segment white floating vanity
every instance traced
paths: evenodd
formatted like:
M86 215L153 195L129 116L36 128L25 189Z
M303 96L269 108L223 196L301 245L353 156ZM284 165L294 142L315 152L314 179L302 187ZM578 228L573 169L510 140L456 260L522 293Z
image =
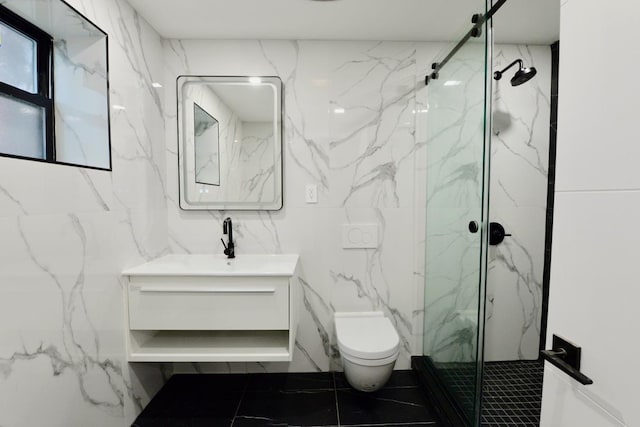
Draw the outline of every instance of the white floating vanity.
M129 362L214 362L291 361L295 344L300 289L296 277L298 255L243 255L231 260L221 255L168 255L122 272L126 279L126 343Z

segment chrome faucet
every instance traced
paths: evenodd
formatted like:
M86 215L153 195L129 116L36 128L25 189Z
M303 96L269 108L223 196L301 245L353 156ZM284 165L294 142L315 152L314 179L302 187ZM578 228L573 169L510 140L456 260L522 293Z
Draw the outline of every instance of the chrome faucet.
M223 238L221 240L225 248L223 253L229 258L235 258L235 248L233 240L232 221L230 217L227 217L223 222L223 234L228 235L228 242L226 245Z

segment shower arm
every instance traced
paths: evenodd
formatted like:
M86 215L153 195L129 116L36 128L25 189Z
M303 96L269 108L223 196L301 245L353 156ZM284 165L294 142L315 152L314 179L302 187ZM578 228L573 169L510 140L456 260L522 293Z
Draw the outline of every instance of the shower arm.
M519 69L522 70L523 68L523 62L521 59L517 59L514 61L502 70L494 72L494 78L495 80L499 80L501 79L504 72L505 72L516 64L519 64Z

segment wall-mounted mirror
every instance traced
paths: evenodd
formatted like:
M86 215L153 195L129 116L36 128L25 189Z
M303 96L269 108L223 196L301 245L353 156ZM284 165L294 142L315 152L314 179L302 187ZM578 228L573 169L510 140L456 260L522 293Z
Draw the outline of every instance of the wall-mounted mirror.
M282 81L277 77L180 76L177 80L178 100L178 145L180 196L180 208L187 210L279 210L282 205Z

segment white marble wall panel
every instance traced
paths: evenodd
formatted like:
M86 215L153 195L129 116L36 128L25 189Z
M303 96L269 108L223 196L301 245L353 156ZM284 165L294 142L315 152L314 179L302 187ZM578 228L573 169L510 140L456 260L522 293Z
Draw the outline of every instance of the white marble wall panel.
M163 368L150 364L126 365L124 356L121 269L170 251L188 253L221 253L222 218L233 216L238 253L301 253L303 306L293 364L215 364L179 365L177 371L308 371L340 368L333 324L333 312L345 310L382 310L390 317L401 335L402 353L396 368L407 368L419 337L415 323L421 316L423 301L414 297L423 289L425 211L418 195L427 193L421 183L427 168L416 169L416 161L425 158L425 141L416 138L416 118L427 104L418 89L428 67L418 63L434 56L441 46L427 43L254 41L167 41L163 47L154 31L122 0L75 0L70 2L109 34L111 104L113 173L0 158L0 226L5 244L0 246L1 269L0 318L5 326L0 341L0 425L82 426L90 419L93 425L126 426L162 380ZM180 74L238 75L279 75L285 84L284 209L276 212L182 212L178 206L175 77ZM345 250L341 247L341 224L373 222L381 227L377 249ZM304 203L304 185L318 184L319 204ZM164 82L165 93L151 86L155 80Z
M167 251L166 212L162 103L161 96L151 84L159 79L162 51L159 36L122 0L72 0L71 4L109 34L111 101L122 108L112 111L111 121L113 160L113 172L100 171L0 157L0 232L3 237L0 247L0 322L0 426L122 426L130 424L135 414L156 390L162 379L161 370L155 365L129 366L125 360L121 270Z
M416 65L416 44L374 42L248 41L171 41L165 43L166 84L172 87L177 75L278 75L283 81L285 90L284 189L284 209L276 212L183 212L177 206L175 92L166 91L167 163L170 244L175 252L221 253L222 218L232 216L236 228L237 254L296 252L301 254L304 304L293 362L288 364L197 365L198 370L248 371L255 370L324 370L339 368L333 323L333 312L348 310L383 310L391 319L401 335L402 353L396 368L407 368L413 347L413 314L422 303L415 300L414 261L414 156L416 149L414 130L415 89L418 72ZM346 250L341 247L341 224L375 222L380 226L379 244L376 249ZM318 204L309 205L304 202L304 186L309 183L318 184ZM175 368L192 370L192 365Z
M500 81L493 81L490 210L491 220L502 224L511 236L505 238L504 243L490 247L485 330L485 360L534 360L538 358L542 309L542 282L544 266L550 122L551 53L549 46L499 45L494 47L493 69L500 70L520 57L526 66L535 66L538 72L536 76L523 85L512 87L509 81L517 67L508 70Z

